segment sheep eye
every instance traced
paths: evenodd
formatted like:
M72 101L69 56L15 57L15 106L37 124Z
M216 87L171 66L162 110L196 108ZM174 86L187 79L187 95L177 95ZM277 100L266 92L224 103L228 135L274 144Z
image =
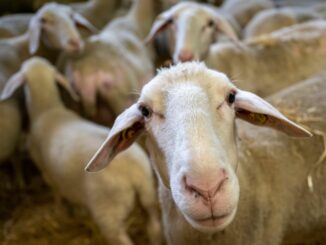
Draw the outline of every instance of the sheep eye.
M209 20L207 24L209 28L210 27L211 28L215 26L215 22L213 20Z
M45 24L47 22L46 18L42 17L41 19L40 17L40 22L41 24Z
M233 104L235 100L235 93L233 92L231 92L228 96L227 100L229 104Z
M151 115L152 114L150 109L147 107L143 105L142 104L139 108L139 111L140 109L142 115L147 118L149 118Z

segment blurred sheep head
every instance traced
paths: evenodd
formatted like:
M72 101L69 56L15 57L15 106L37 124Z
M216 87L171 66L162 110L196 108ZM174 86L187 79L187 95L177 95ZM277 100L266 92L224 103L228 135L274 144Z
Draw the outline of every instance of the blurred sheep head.
M84 43L78 30L77 27L82 27L92 32L96 32L96 28L83 17L79 14L73 11L71 7L54 3L50 3L43 6L32 18L29 25L29 33L30 41L29 50L31 54L35 53L39 47L41 41L48 47L54 49L62 50L68 53L74 53L82 51Z
M159 15L156 19L149 34L146 39L146 43L153 41L158 34L164 32L166 44L174 63L195 60L203 60L206 56L208 54L210 45L215 42L219 34L223 33L231 39L235 41L238 39L237 35L227 20L214 7L209 5L189 2L184 2L176 5Z

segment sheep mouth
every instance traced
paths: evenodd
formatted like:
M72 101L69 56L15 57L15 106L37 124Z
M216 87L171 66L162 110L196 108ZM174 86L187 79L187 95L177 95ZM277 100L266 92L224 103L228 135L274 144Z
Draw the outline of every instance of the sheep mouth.
M199 224L203 226L218 226L223 224L226 219L230 216L230 213L225 213L227 214L217 215L219 216L213 215L211 216L206 218L196 219L194 221Z
M212 220L213 221L223 219L230 215L229 213L225 214L216 216L213 215L209 217L200 219L196 219L195 221L199 222L203 222Z
M228 226L232 221L234 218L236 212L236 208L230 212L225 213L220 215L212 215L207 217L201 218L190 218L189 216L185 215L186 219L194 228L200 230L198 231L207 232L214 232L222 230Z

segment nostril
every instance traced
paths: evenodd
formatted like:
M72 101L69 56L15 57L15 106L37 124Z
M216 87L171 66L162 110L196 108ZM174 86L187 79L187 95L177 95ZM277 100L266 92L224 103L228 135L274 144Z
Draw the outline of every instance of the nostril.
M68 45L74 49L79 49L81 45L80 46L80 41L77 39L71 38L70 40L69 38Z
M225 175L221 180L218 181L216 186L215 187L211 192L211 197L214 197L217 193L221 191L225 183L228 179Z
M191 51L185 50L183 50L179 53L178 58L181 62L184 62L193 60L194 55L193 54Z
M189 192L193 194L194 194L195 197L199 197L199 196L205 199L208 199L208 192L204 190L203 190L196 186L192 184L187 181L187 177L185 175L184 178L185 189Z
M212 181L207 181L207 178L203 177L197 178L195 179L188 176L184 176L184 185L186 190L190 193L194 194L195 198L199 196L207 200L212 198L216 196L218 194L217 193L221 192L226 183L228 179L225 169L221 169L221 170L218 175L213 178Z

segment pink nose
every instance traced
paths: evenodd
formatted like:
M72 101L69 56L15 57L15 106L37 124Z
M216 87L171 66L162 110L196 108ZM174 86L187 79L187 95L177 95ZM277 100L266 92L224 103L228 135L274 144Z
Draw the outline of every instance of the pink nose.
M194 55L193 54L191 51L185 50L181 50L181 51L178 56L179 61L184 62L193 60Z
M191 193L193 193L197 196L201 197L206 200L209 200L215 197L222 189L225 183L228 179L225 169L221 169L218 173L216 177L212 181L208 181L203 177L197 178L193 178L189 176L184 176L184 181L186 190Z
M81 43L79 39L75 38L70 38L68 41L69 48L73 50L77 50L76 51L80 50L81 46Z

